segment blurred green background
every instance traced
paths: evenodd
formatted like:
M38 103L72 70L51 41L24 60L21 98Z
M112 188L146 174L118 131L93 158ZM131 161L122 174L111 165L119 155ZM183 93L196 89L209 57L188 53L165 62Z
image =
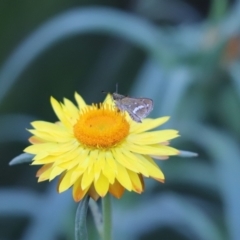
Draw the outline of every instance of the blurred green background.
M141 195L126 192L121 200L114 199L114 240L145 240L149 239L180 240L240 240L240 67L240 1L214 0L209 1L193 0L124 0L58 1L0 0L0 193L0 240L67 240L74 239L74 220L77 204L73 201L70 190L62 194L56 193L56 180L50 183L46 182L38 184L35 175L38 168L25 164L9 167L9 161L21 153L28 144L29 135L26 130L32 120L43 120L55 122L56 118L49 103L50 95L60 100L66 97L73 100L74 91L78 91L88 103L103 101L102 89L113 93L118 82L120 93L136 97L148 97L153 99L155 107L150 117L170 115L172 119L162 128L178 129L182 137L171 142L174 147L200 153L198 158L172 158L167 161L158 162L166 175L166 184L161 184L151 179L146 181L146 191ZM98 239L91 214L88 215L89 240Z

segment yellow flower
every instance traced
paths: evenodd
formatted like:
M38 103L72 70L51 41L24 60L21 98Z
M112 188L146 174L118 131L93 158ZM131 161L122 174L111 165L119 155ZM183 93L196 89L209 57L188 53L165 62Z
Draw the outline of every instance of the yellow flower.
M171 155L178 155L179 151L167 145L168 141L178 136L177 130L168 130L148 131L161 125L167 121L170 117L165 117L154 119L143 119L141 123L137 123L130 118L127 112L118 111L110 95L108 95L104 102L98 105L87 105L80 95L74 93L78 108L69 99L64 99L63 103L60 103L51 96L51 104L60 122L53 123L42 121L35 121L31 123L34 129L29 130L33 135L29 140L32 144L23 151L34 155L32 165L43 165L37 172L38 181L53 180L56 176L61 175L58 185L59 194L73 186L73 197L75 201L80 201L87 193L95 200L106 195L109 192L117 198L121 197L125 189L139 193L144 192L144 182L143 177L150 177L156 179L157 181L164 182L164 175L152 158L161 159L167 158Z

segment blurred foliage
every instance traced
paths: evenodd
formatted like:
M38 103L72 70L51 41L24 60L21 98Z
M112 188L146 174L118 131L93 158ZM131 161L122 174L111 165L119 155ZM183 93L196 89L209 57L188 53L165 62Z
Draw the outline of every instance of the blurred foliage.
M60 100L64 97L73 100L74 91L78 91L89 103L101 101L104 97L102 90L113 92L117 82L120 87L120 93L138 97L143 96L153 98L155 107L151 117L170 115L172 120L164 126L180 130L181 138L171 143L176 147L199 153L199 157L194 159L172 158L168 161L158 162L166 175L166 184L160 184L152 180L147 180L146 191L141 195L126 192L122 200L114 200L114 240L122 239L137 240L156 239L179 240L240 240L240 190L240 126L239 122L240 116L240 1L214 0L210 1L154 0L111 1L107 0L77 1L4 1L0 2L0 146L0 240L65 240L74 238L74 218L77 204L73 202L70 191L59 195L56 191L56 181L38 184L35 178L36 167L30 167L25 164L9 167L8 162L20 153L28 144L27 139L29 135L26 130L32 120L56 121L56 119L48 101L51 95ZM91 214L88 215L89 240L97 239Z

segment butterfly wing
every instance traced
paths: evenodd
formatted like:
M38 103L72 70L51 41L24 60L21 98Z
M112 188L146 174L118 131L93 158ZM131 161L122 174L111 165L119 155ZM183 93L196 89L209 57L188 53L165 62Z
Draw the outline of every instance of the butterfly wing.
M126 97L121 99L121 103L122 110L123 110L127 111L133 120L137 122L141 122L141 118L142 119L149 115L153 108L153 102L151 99L145 98L130 98Z
M153 101L150 99L145 98L141 98L140 100L139 98L135 107L132 112L140 119L142 119L148 116L149 114L153 109Z
M121 102L123 98L124 100L125 96L117 93L113 93L112 95L113 97L113 101L114 99L115 105L116 105L118 109L123 111L127 109L124 108L124 106L122 106Z
M117 93L113 93L113 99L118 109L122 111L127 111L133 120L137 122L141 122L141 118L142 119L149 115L153 108L153 102L151 99L147 98L133 98L127 97L123 95Z

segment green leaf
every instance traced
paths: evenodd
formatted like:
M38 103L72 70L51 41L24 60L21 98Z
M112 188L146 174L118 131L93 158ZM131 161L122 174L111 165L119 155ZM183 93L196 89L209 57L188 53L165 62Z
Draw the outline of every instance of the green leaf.
M34 155L26 153L23 153L19 155L10 161L9 164L10 166L23 163L27 163L31 162L34 156Z
M88 240L88 236L86 224L86 220L88 207L89 201L89 196L86 196L79 204L77 209L75 221L75 240Z

